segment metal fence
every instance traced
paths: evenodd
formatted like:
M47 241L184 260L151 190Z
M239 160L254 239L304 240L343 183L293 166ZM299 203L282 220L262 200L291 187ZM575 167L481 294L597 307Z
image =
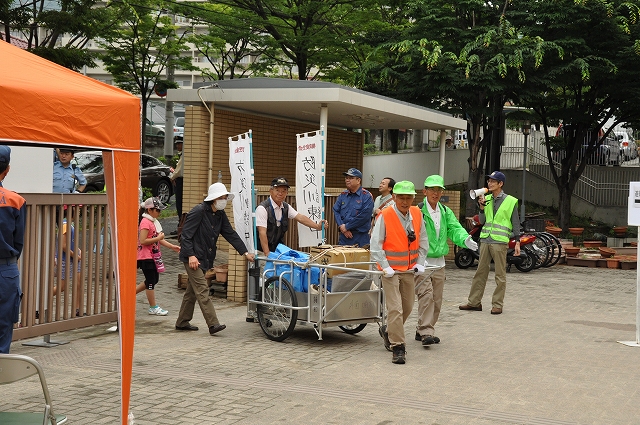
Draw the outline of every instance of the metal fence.
M46 335L56 332L110 322L117 319L116 289L111 253L106 194L21 194L27 201L25 244L19 263L23 296L21 306L21 317L13 336L14 340Z
M638 158L622 167L608 167L587 165L574 190L574 195L594 205L605 205L615 207L627 205L628 201L629 181L637 181L640 177L640 169L638 165ZM532 173L555 185L546 152L546 147L543 143L544 137L542 132L532 132L527 144L527 171ZM524 135L513 133L506 136L505 144L502 148L500 161L502 169L522 169L524 157ZM552 165L559 175L561 172L561 163L552 160Z

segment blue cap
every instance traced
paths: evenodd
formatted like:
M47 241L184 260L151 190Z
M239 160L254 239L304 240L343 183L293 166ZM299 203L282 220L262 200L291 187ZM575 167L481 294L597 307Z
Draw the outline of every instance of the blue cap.
M348 176L355 177L362 179L362 174L358 169L354 168L350 168L348 171L343 173L344 176Z
M5 145L0 145L0 163L4 163L9 164L10 162L10 155L11 151L10 147L9 147Z
M502 172L498 171L494 171L494 172L487 176L488 178L503 182L504 184L506 180L506 177Z

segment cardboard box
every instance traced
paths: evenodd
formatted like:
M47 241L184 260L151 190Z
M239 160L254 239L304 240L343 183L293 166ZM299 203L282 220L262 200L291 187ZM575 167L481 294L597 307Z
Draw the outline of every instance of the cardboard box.
M310 248L310 252L312 263L317 263L325 265L331 264L332 265L365 270L369 270L371 265L365 264L351 264L349 263L370 262L370 252L366 249L353 247L339 246L319 246ZM331 278L336 275L345 273L348 271L327 269L328 278Z

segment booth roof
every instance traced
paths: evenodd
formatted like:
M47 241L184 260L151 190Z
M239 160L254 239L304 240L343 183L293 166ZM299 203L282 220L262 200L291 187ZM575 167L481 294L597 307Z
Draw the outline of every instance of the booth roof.
M327 82L280 79L274 78L246 78L204 83L200 86L200 94L205 102L213 102L216 108L235 110L260 115L311 123L319 123L321 106L326 105L328 109L328 126L343 128L390 129L466 129L466 121L438 111L353 88ZM196 89L170 89L166 100L185 104L202 105Z

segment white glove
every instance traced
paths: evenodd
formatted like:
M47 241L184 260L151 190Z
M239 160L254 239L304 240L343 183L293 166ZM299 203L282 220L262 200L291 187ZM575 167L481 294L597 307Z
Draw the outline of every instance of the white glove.
M478 248L478 244L473 240L471 236L469 236L465 241L465 243L466 247L474 251L476 251Z
M390 278L391 277L395 274L395 270L394 269L390 267L387 267L383 269L384 275L384 277Z
M420 264L416 264L414 268L416 272L416 274L420 275L424 273L425 273L425 266Z

